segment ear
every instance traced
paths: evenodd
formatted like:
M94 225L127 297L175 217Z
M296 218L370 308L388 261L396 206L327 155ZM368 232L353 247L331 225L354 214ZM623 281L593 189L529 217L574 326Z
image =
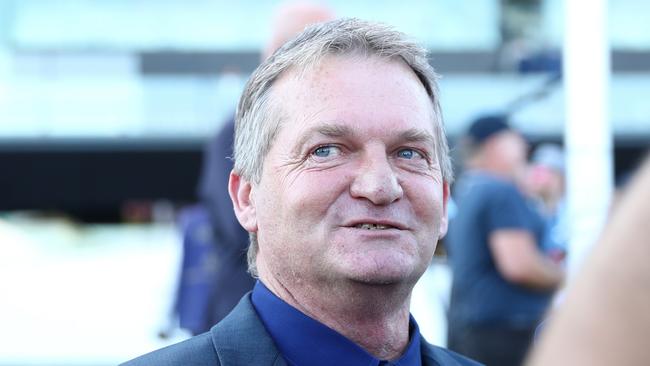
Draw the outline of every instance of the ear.
M252 198L253 187L251 183L237 174L233 171L231 171L229 179L229 193L232 201L235 214L239 222L246 231L251 232L257 232L257 221L254 201Z
M442 198L442 212L440 220L439 235L439 240L443 238L446 234L448 229L448 202L450 195L450 188L448 183L444 182L442 187L443 191Z

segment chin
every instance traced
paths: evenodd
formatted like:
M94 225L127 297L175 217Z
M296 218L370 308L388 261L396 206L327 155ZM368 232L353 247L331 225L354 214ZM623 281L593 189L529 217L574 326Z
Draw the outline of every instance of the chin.
M404 278L376 277L365 277L361 278L352 278L352 281L358 284L369 286L388 286L403 285L407 283Z
M409 284L414 284L420 277L422 273L416 273L413 268L391 268L387 266L380 268L374 268L366 270L361 270L361 268L357 268L349 277L352 281L362 284L373 286L402 285Z
M426 269L427 265L422 256L411 243L399 245L392 243L374 243L370 245L359 245L351 250L343 251L337 255L329 257L327 261L330 265L330 273L339 278L345 278L355 282L370 285L381 285L414 284L419 279Z

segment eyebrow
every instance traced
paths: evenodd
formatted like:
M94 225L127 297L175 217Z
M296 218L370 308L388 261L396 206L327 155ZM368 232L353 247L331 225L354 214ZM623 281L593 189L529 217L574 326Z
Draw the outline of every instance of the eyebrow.
M350 127L339 124L328 124L312 127L303 134L296 145L296 150L302 149L306 142L316 134L328 137L337 138L354 135L355 131ZM411 128L401 132L397 140L415 143L423 143L429 145L433 148L435 147L435 139L430 132L419 129Z
M433 136L427 131L413 128L403 131L400 135L400 139L405 141L429 144L433 147L435 147L435 140Z
M353 130L349 127L338 124L323 124L325 125L316 126L309 129L301 136L298 142L295 146L295 152L299 152L310 138L316 134L328 137L337 138L353 135Z

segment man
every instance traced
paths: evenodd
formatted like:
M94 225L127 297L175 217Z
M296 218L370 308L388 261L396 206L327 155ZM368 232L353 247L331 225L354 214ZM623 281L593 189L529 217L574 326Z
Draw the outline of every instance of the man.
M563 277L561 268L544 256L539 248L544 230L544 223L533 207L529 205L516 184L526 165L527 146L523 137L509 127L503 116L484 116L473 122L463 143L466 154L466 171L455 186L454 197L459 209L451 223L447 242L453 279L449 316L449 348L490 365L521 365L536 327L546 308L553 290L559 285Z
M204 335L132 361L130 365L476 365L476 363L450 351L430 345L420 337L416 321L409 316L410 293L430 262L438 239L447 232L446 207L452 175L439 105L435 75L424 50L388 27L352 19L344 19L312 26L277 51L252 74L240 101L236 117L235 164L228 184L237 219L250 234L249 266L259 279L251 295L246 295L230 315Z
M555 262L562 263L566 255L568 240L568 221L565 197L565 159L563 150L559 145L545 143L537 147L532 155L531 162L527 170L526 179L527 190L537 201L537 207L545 221L545 237L543 241L542 248L547 255Z

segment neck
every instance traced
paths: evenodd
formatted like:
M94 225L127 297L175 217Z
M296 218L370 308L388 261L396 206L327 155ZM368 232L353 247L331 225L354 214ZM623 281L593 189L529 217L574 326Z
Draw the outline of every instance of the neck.
M312 318L333 329L354 342L378 359L389 360L398 358L405 350L409 341L409 309L411 288L404 289L404 285L371 285L354 282L332 285L324 283L314 286L309 285L304 282L290 288L277 279L260 271L260 278L272 292L286 302Z

